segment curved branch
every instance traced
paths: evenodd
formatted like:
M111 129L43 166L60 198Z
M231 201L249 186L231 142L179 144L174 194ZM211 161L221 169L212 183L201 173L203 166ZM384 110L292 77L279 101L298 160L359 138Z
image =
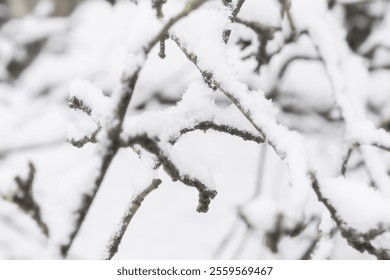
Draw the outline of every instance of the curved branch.
M186 128L180 131L180 136L178 137L172 138L170 141L171 144L175 144L181 136L189 132L200 130L205 131L210 130L214 130L220 132L226 133L231 135L239 137L246 141L253 141L260 144L260 143L264 143L264 139L261 137L250 132L245 130L241 130L232 126L227 125L223 124L217 124L211 121L205 121L199 123L193 127L191 128Z

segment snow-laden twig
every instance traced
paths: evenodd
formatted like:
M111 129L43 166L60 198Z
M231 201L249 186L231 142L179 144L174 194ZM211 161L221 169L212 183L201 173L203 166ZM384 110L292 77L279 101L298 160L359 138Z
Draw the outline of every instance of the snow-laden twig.
M206 55L210 59L210 53L196 53L188 49L191 45L177 35L173 35L172 38L186 55L188 59L194 63L201 73L206 83L213 89L217 89L224 93L241 112L249 122L250 122L265 141L272 146L278 155L285 160L289 169L291 178L291 183L297 190L293 199L293 204L301 207L305 198L305 191L302 192L298 190L304 190L305 186L309 187L308 172L304 146L300 135L296 133L289 131L273 119L272 112L272 107L268 101L264 99L261 92L249 92L245 85L237 81L233 76L220 68L216 69L212 72L203 66L207 58L201 55ZM215 65L219 65L227 67L223 61L221 62L210 61L209 63ZM223 55L223 51L219 50L222 54L211 53L218 59ZM300 218L296 217L296 224ZM271 113L267 115L267 111ZM281 141L285 139L288 141Z
M102 128L97 137L99 141L97 152L100 158L99 166L95 176L91 181L91 185L85 194L79 207L76 214L76 220L68 241L60 247L63 257L67 255L70 248L82 225L90 207L101 185L107 171L112 161L120 147L120 134L127 109L133 94L134 89L140 72L146 60L147 56L153 47L166 36L167 33L174 24L204 4L208 0L189 0L182 11L161 25L153 16L150 20L151 28L142 39L136 42L139 45L133 46L129 53L131 61L126 67L123 75L121 88L114 93L111 102L109 112L105 117Z
M368 238L367 232L361 232L344 220L346 217L340 216L332 201L323 195L315 170L309 166L303 140L300 135L290 131L276 122L265 99L260 92L250 92L245 85L236 80L233 74L228 71L224 56L224 45L217 41L218 35L203 37L202 46L197 46L195 42L203 33L200 27L197 31L187 26L175 31L172 38L188 58L199 70L207 84L214 90L219 90L224 93L256 129L265 140L286 163L289 169L292 186L296 188L293 200L295 207L303 207L305 199L305 187L311 186L320 202L327 208L340 230L343 236L351 246L360 251L366 251L381 259L390 257L386 249L374 247L371 242L371 233ZM342 95L335 96L344 108L345 117L349 119L353 112ZM380 235L385 231L381 225L375 224L370 231ZM339 82L339 77L332 73L338 69L332 64L328 74ZM341 90L340 85L336 82L336 93ZM288 139L287 143L281 140ZM224 30L222 26L218 31ZM299 221L295 219L295 225ZM205 49L205 45L210 47Z
M197 210L200 212L207 212L210 200L214 198L216 193L212 182L203 175L199 174L192 174L196 168L187 168L183 170L183 164L188 165L190 161L182 159L178 159L178 155L173 153L172 147L178 140L183 135L192 131L199 130L205 131L210 129L239 137L245 140L263 143L264 141L246 120L240 116L239 112L233 107L221 108L216 105L213 99L213 92L200 81L195 81L184 94L182 99L177 105L165 110L148 112L132 117L127 117L124 122L119 145L122 148L139 146L150 153L154 155L167 173L174 180L178 180L189 186L194 187L199 191L199 205ZM83 139L95 141L86 135Z
M378 192L371 190L366 186L342 178L338 178L325 182L326 187L323 191L314 173L312 176L313 188L318 198L324 205L330 213L332 219L336 224L343 238L345 238L349 245L361 252L365 251L375 256L379 259L390 259L390 249L375 246L375 239L385 233L390 232L390 223L386 224L382 223L384 217L388 217L390 209L386 200L379 196ZM370 201L376 206L374 210L367 208L361 209L361 197ZM362 210L359 216L356 212L358 209ZM345 206L346 199L351 205Z
M336 25L332 16L327 10L320 5L313 5L312 13L304 18L301 28L307 30L308 34L315 46L319 57L323 64L332 87L332 91L338 108L339 108L346 127L346 139L353 144L363 145L370 145L390 151L390 134L381 128L377 128L368 120L367 115L364 109L364 90L366 89L367 71L361 61L349 49L340 32L341 27ZM312 4L304 0L299 9L307 8L303 3ZM356 85L357 79L361 80L359 86Z

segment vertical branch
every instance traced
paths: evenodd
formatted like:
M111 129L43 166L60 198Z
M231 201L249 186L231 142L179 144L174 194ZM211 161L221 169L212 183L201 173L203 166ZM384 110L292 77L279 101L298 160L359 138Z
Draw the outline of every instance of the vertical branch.
M159 45L160 43L160 50L158 54L158 56L162 59L164 59L166 56L166 44L165 46L166 40L170 37L166 36L162 39L161 38Z

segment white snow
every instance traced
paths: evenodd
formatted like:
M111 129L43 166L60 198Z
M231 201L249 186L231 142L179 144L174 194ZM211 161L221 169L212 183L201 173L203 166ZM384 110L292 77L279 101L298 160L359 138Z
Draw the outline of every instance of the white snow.
M380 224L387 226L390 224L390 207L389 200L384 197L377 191L362 183L349 180L339 176L338 178L330 179L323 182L322 191L324 195L336 209L340 218L347 223L347 225L357 230L362 233L365 233L372 229L378 228Z
M123 141L145 134L154 139L164 155L176 165L180 173L199 180L213 190L218 186L218 195L212 202L207 215L198 215L195 210L198 199L196 191L170 179L162 167L155 170L156 158L139 147L121 149L116 155L68 258L99 258L109 236L131 200L148 186L152 178L162 178L163 184L144 203L129 227L117 256L123 259L210 258L228 231L238 206L256 231L250 233L240 258L297 258L319 234L321 238L312 257L317 259L336 258L369 258L358 254L339 236L330 237L333 224L327 211L316 198L307 175L312 170L329 180L321 181L320 187L346 225L364 233L381 225L389 227L389 153L370 145L390 147L390 135L377 127L389 119L389 72L385 69L368 72L368 67L386 66L390 58L385 48L377 49L372 60L361 56L377 44L388 44L389 7L369 4L368 13L384 17L373 30L369 38L355 54L345 42L346 30L339 4L330 12L325 1L292 0L292 17L299 31L308 29L309 33L286 46L256 73L251 73L257 64L253 57L246 60L241 59L259 49L258 37L249 29L230 22L230 11L219 1L211 1L173 26L171 32L196 59L201 71L210 73L220 89L213 92L203 80L200 73L170 38L166 43L166 59L159 59L157 46L146 56L145 47L167 21L183 9L185 1L171 0L163 6L164 19L157 19L149 1L119 1L113 6L102 0L82 2L69 18L45 18L50 7L44 4L30 16L5 22L0 31L0 193L7 195L16 189L14 177L26 175L28 161L33 161L37 169L33 190L50 230L50 240L45 239L32 219L8 202L0 200L0 258L59 258L58 249L67 239L83 194L90 192L109 138L105 133L117 124L111 111L117 106L126 85L121 85L121 78L129 78L141 69L120 136ZM283 28L266 47L270 53L282 47L290 29L286 18L281 20L280 6L276 0L247 0L239 13L240 18ZM316 218L298 238L282 237L278 254L272 254L263 242L264 232L273 231L278 214L284 215L282 229L292 229L298 224ZM266 135L267 144L259 144L211 130L181 133L205 122L230 127L260 136L259 129ZM7 67L9 61L25 59L29 53L23 44L48 38L39 53L18 79L11 82ZM66 119L70 138L76 140L91 134L102 124L98 145L89 144L78 150L65 142ZM343 148L356 143L362 144L353 152L345 178L332 178L340 173L340 156ZM91 116L66 108L68 96L82 100L91 110ZM278 76L284 64L294 56L318 57L320 53L322 61L295 61L287 68L282 80ZM237 230L222 258L231 258L244 232ZM376 247L389 248L389 233L384 233L371 242ZM251 40L252 44L242 52L236 42L240 39ZM258 168L260 147L268 151L263 166ZM227 28L233 31L226 46L221 36ZM169 104L160 104L159 99L168 99ZM258 196L254 198L254 188L259 188ZM368 186L371 180L377 189Z
M70 85L70 99L76 98L84 103L91 111L91 115L94 121L98 123L104 118L107 112L109 102L109 98L103 95L102 90L88 81L80 80L73 80Z

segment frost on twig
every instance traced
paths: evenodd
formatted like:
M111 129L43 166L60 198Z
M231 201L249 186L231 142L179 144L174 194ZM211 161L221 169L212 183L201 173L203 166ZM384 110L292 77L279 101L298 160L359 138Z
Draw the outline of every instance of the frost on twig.
M15 181L17 185L17 189L14 193L4 196L3 194L2 198L8 201L17 205L20 209L31 217L37 224L42 233L46 236L49 236L49 232L46 223L42 220L41 211L40 207L35 198L33 194L33 185L36 171L35 167L32 162L29 162L29 172L26 180L19 176L15 176Z

